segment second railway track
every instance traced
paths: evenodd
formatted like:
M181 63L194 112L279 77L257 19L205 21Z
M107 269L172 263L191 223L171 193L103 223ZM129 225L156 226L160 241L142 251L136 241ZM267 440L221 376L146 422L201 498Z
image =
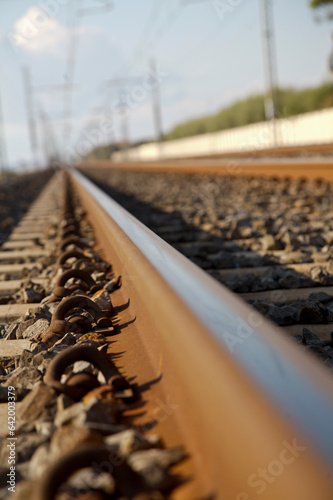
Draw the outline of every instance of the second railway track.
M255 498L299 500L332 498L333 441L332 374L264 319L256 310L285 311L278 317L315 317L320 339L307 331L297 340L312 347L330 365L330 290L311 298L302 290L304 303L287 306L278 295L279 303L270 305L272 297L256 295L252 309L152 233L79 172L58 173L0 251L1 266L6 280L2 282L1 399L1 499L50 498L132 499L136 500L170 498L202 500L217 498L248 500ZM292 248L293 241L288 234L290 263L280 263L284 249L250 248L257 243L251 231L263 229L268 206L262 206L262 219L255 229L242 214L232 223L233 206L220 226L206 219L207 213L214 218L214 207L209 205L200 210L186 206L187 189L179 182L178 214L186 214L192 226L178 216L178 227L174 226L173 202L162 210L156 208L165 188L174 193L170 178L152 188L150 177L150 200L134 200L133 183L139 182L142 194L147 178L138 182L114 173L109 191L143 218L152 217L150 225L180 250L186 251L193 261L207 269L207 253L214 264L209 272L221 281L228 279L226 261L246 284L257 283L250 271L279 264L295 267L296 253L302 256L307 288L318 283L305 273L306 265L321 266L327 271L315 275L329 287L329 259L322 256L330 251L306 253ZM328 213L331 186L325 183L287 182L282 187L276 182L275 197L293 197L295 218L308 203L296 203L305 187L309 195L317 196L317 220L309 209L303 211L303 231L308 221L321 221L320 205ZM286 293L285 302L294 302L290 287L273 287L272 276L265 277L272 286L240 293ZM207 187L196 195L202 200L216 197L216 182L211 177ZM230 244L220 249L221 233L214 234L215 227L229 235ZM10 446L14 448L15 475L9 467ZM271 185L265 181L263 199L272 198ZM102 170L98 178L105 188L109 175ZM270 228L281 228L278 217L270 222ZM272 238L261 238L262 245L273 246ZM147 201L154 202L156 211L147 210ZM7 417L15 406L15 423ZM319 317L325 317L326 327L320 327ZM283 278L292 284L293 272ZM231 183L225 183L226 194L231 192ZM8 490L14 480L15 494ZM241 194L246 205L248 191ZM325 228L331 223L327 213ZM125 193L119 194L121 181ZM93 465L96 472L86 472Z

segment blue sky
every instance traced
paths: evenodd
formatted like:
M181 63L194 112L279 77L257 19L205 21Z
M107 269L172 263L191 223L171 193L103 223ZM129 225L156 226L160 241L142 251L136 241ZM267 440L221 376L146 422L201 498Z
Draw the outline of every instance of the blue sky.
M0 0L0 89L4 126L3 142L10 167L30 166L33 160L29 139L22 67L28 67L33 88L33 105L38 143L38 161L42 162L45 149L51 150L56 147L70 158L79 153L83 153L92 145L112 139L120 140L123 135L120 113L117 106L120 86L106 84L107 79L132 78L121 88L127 104L128 134L131 141L154 136L151 82L149 75L149 61L154 57L158 67L163 130L166 131L185 119L213 112L241 97L264 89L264 78L259 7L259 0L141 0L42 0L38 2L27 0ZM332 47L330 36L333 26L328 23L316 23L308 0L272 0L276 41L278 83L300 87L315 85L330 78L327 61ZM53 85L73 84L70 92Z

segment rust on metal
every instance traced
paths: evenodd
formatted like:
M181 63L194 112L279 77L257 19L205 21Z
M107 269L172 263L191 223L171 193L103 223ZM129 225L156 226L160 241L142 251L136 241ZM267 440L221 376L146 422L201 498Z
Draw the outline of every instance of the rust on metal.
M90 247L89 243L86 242L81 238L70 236L65 238L63 237L59 247L60 254L64 252L68 246L72 245L83 250Z
M153 387L148 387L144 395L147 411L158 416L157 430L171 447L185 443L186 450L195 459L180 466L182 473L194 479L173 493L175 499L201 498L235 498L243 493L251 498L251 490L247 482L248 477L280 454L282 441L291 442L297 438L301 443L304 437L284 416L277 413L276 408L239 366L227 350L221 350L220 346L159 274L151 263L135 246L124 232L76 179L76 184L100 245L106 253L106 257L116 269L121 269L126 286L113 293L113 305L123 304L131 296L131 309L136 318L134 323L130 314L123 313L123 321L128 321L126 335L117 337L117 347L123 354L122 360L128 378L135 375L139 385L144 386L147 380L161 380ZM326 500L331 499L331 486L325 475L328 469L323 457L319 457L307 440L307 453L300 454L291 469L286 467L283 473L270 486L270 500L303 498L307 500L320 496ZM298 347L290 344L286 339L277 338L275 329L264 320L260 330L300 367L310 373L314 380L329 393L328 382L322 368L299 352ZM228 308L238 310L241 317L248 315L249 310L241 301L219 286L218 295ZM169 403L161 408L155 401L165 401L165 394ZM263 441L262 435L270 436ZM247 416L244 422L244 408Z
M90 273L84 270L78 269L70 269L63 272L58 278L53 291L53 296L61 298L67 296L75 290L80 289L85 292L89 290L92 294L101 289L102 287L95 282ZM67 281L72 278L80 280L80 282L70 286L65 288Z
M74 296L70 296L63 299L56 308L52 316L50 327L49 331L42 337L42 340L50 345L53 341L53 335L62 336L69 332L76 332L81 333L86 324L89 329L91 324L88 325L84 316L78 315L75 321L66 320L65 317L71 310L78 308L88 312L92 317L98 327L112 327L112 320L104 314L96 303L86 296L82 295L76 295Z
M142 478L128 465L126 461L115 452L96 442L96 445L86 444L70 452L55 463L48 469L41 480L36 483L35 492L35 500L55 500L57 492L62 484L66 483L70 476L80 469L91 467L101 471L107 472L108 467L116 483L116 498L125 497L133 500L137 494L148 492Z
M87 260L90 258L87 256L82 252L78 250L70 250L64 252L60 255L56 264L60 267L66 264L67 260L71 258Z
M80 399L88 392L100 386L96 378L96 384L89 374L79 374L84 378L78 378L75 374L65 385L59 381L66 368L77 361L86 361L90 363L102 373L108 385L112 388L114 395L130 402L134 396L134 392L132 387L129 383L119 372L109 355L99 350L94 346L81 344L70 347L59 353L50 363L47 368L44 378L44 382L52 387L59 392L64 393L73 399ZM85 387L89 389L82 393L82 390L77 391L78 386L81 389Z

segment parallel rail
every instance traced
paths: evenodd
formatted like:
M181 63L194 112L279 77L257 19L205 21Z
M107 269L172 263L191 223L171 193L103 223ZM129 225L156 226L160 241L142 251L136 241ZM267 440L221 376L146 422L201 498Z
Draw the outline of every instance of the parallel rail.
M169 444L184 444L191 458L179 470L192 478L175 493L175 498L200 498L205 497L247 499L266 494L261 498L278 499L331 499L333 488L328 478L333 465L333 435L331 428L333 413L333 395L331 379L327 371L287 339L281 338L280 332L240 300L201 271L146 228L77 171L71 171L77 190L88 213L104 254L123 276L124 286L114 295L120 306L130 300L130 313L123 312L122 321L126 322L125 335L117 341L117 350L125 350L124 363L127 376L136 375L140 385L149 389L143 394L147 403L146 409L158 422L158 428ZM156 401L165 401L163 408Z
M138 162L113 162L106 160L95 161L91 160L78 163L77 168L81 170L90 169L97 167L98 169L130 171L178 173L201 174L209 174L233 177L245 176L246 177L258 177L269 178L274 177L283 179L288 178L300 179L300 178L333 180L333 174L332 161L331 157L300 158L290 159L266 157L262 158L252 158L247 156L245 159L241 157L193 159Z

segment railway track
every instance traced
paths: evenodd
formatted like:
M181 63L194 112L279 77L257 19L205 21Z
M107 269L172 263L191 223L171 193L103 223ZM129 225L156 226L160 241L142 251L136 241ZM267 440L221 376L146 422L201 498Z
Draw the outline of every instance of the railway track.
M164 173L133 170L120 171L90 170L90 174L103 186L107 185L110 193L161 237L220 282L249 302L258 310L267 317L325 359L327 365L332 366L331 335L333 329L331 311L333 276L331 253L333 227L332 223L331 184L313 176L308 180L303 177L294 180L286 176L281 179L246 177L239 175L227 178L210 174L176 174L173 167L170 173ZM305 328L307 341L300 338Z
M331 422L333 414L331 373L295 343L287 339L255 310L233 295L135 219L82 174L58 172L0 250L1 267L6 280L1 283L0 317L2 322L0 416L2 439L0 457L1 485L0 498L55 498L57 492L60 498L202 499L219 498L251 499L257 497L273 499L331 499L333 488L330 476L333 463ZM203 255L203 244L218 244L207 240L208 229L191 232L183 222L176 230L171 216L174 209L170 204L168 211L153 211L154 226L162 233L181 237L174 245L193 244L193 233L197 234L197 248ZM110 191L144 218L148 208L127 195L119 195L113 186ZM12 452L12 446L15 469L11 470L8 462ZM11 480L15 483L15 494L8 490ZM191 257L195 262L199 255L192 253ZM105 187L105 170L101 175Z

